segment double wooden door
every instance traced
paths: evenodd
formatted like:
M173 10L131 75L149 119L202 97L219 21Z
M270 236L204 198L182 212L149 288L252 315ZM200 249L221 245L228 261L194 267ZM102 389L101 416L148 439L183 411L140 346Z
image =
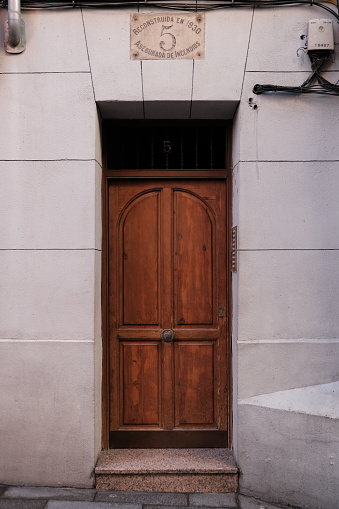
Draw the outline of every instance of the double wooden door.
M228 364L226 261L226 184L224 179L196 179L122 180L110 181L108 190L109 240L109 410L110 447L148 447L227 446L228 400Z

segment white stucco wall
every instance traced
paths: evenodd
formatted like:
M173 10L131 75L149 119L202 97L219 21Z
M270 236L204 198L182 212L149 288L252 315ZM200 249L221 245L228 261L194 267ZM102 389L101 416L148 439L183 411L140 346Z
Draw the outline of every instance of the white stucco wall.
M310 70L308 57L297 49L305 44L300 37L307 32L307 20L318 16L311 9L297 8L292 9L256 10L254 14L242 98L236 119L237 133L235 137L234 204L239 231L239 272L237 278L237 328L235 332L238 342L237 391L240 405L237 414L237 457L241 472L239 490L274 501L315 508L336 507L339 493L333 466L329 461L329 455L336 454L333 433L338 421L316 411L321 394L308 409L301 408L295 390L338 380L339 322L336 307L339 289L337 275L339 271L337 201L336 197L339 182L338 149L335 139L339 113L336 97L270 94L255 96L251 91L255 84L297 85L303 82ZM327 79L335 83L338 78L338 55L328 67ZM287 391L291 402L289 406L281 404L283 391ZM255 105L254 109L248 102L251 97ZM334 22L336 42L339 36Z
M276 415L277 409L247 398L338 381L339 328L337 306L339 290L336 276L339 270L337 189L339 182L339 150L336 139L339 111L336 96L253 95L252 88L257 83L300 85L311 70L306 54L297 55L309 19L325 16L322 10L305 6L275 9L220 10L206 13L206 58L201 61L129 61L129 9L109 10L24 11L28 46L21 55L8 55L0 44L1 113L0 186L1 300L0 358L7 368L0 370L0 386L6 388L6 397L0 401L0 415L4 416L1 435L0 483L92 486L93 470L101 442L101 319L100 315L101 253L101 163L99 117L120 118L208 118L234 118L233 171L233 223L239 226L239 269L233 280L234 448L241 471L241 490L272 499L272 493L282 493L278 501L292 503L297 499L284 500L279 475L272 476L269 484L252 483L254 470L260 479L260 461L254 463L250 458L263 458L258 412L268 419ZM339 77L339 55L327 65L327 77L334 83ZM276 427L262 430L267 448L276 446ZM290 412L283 407L281 425L294 422ZM298 492L298 481L288 469L283 483L293 482ZM307 450L303 429L299 429L300 448ZM277 454L275 472L287 467ZM6 10L0 10L0 33L4 26ZM282 433L280 448L289 435ZM309 489L300 479L299 490ZM252 441L254 431L260 437Z
M330 383L275 392L241 400L239 407L240 436L239 441L239 454L242 458L242 474L244 482L241 488L242 493L263 494L272 501L285 503L288 501L298 507L320 509L329 507L335 509L338 505L338 494L339 472L337 462L339 452L338 435L338 412L339 382ZM251 433L244 432L244 424L247 420L250 424Z
M101 244L101 156L96 137L99 128L85 41L81 11L49 11L26 12L23 16L26 24L27 50L19 55L8 55L0 45L1 112L0 119L2 138L0 149L0 235L1 256L0 314L1 385L0 482L14 484L91 486L93 482L93 469L100 446L101 324L100 310ZM2 8L0 27L2 33L7 12Z

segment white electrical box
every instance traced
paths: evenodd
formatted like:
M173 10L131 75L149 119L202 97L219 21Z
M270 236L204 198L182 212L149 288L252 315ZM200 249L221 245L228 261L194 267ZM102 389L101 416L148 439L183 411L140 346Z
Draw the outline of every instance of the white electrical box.
M332 51L334 50L334 46L333 29L332 20L328 19L314 19L309 21L308 30L308 36L307 51L314 51L325 50Z

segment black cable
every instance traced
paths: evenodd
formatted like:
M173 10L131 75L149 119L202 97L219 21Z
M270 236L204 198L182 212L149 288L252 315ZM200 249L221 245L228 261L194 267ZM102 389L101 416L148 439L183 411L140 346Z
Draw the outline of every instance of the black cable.
M331 55L331 51L321 50L323 51L313 51L308 53L311 63L312 72L308 78L299 86L283 86L266 84L262 85L256 84L253 88L253 93L257 95L269 92L280 92L294 94L311 94L339 95L339 85L330 82L320 75L320 70L323 65Z
M158 7L170 9L176 9L192 11L200 11L220 9L231 7L247 8L252 7L262 8L301 5L310 5L319 7L325 10L334 16L339 23L339 0L336 0L336 4L338 13L326 5L313 0L224 0L217 2L213 0L206 0L197 4L197 0L188 0L185 4L171 0L145 0L144 5L148 7ZM330 56L331 52L322 50L310 52L308 54L311 61L312 72L302 85L298 86L283 86L267 84L263 85L257 84L253 87L253 93L258 95L269 92L280 92L296 94L306 93L336 95L339 95L339 85L331 83L320 75L320 70L322 66ZM108 0L104 1L96 0L87 1L79 0L57 1L48 2L44 1L26 0L21 0L21 9L40 9L73 8L77 7L88 8L114 8L136 6L139 8L139 0ZM9 0L0 0L0 6L7 7Z
M150 7L155 7L193 11L197 10L202 11L235 7L242 8L257 7L261 8L301 5L311 5L319 7L330 13L339 21L339 14L329 7L317 1L311 0L219 0L219 2L212 0L206 0L197 5L195 0L188 0L184 3L173 0L145 0L144 5ZM87 0L49 1L22 0L21 5L21 9L49 9L82 7L85 8L117 8L134 6L138 6L138 0L108 0L104 1L96 0ZM0 5L7 8L8 0L0 0Z

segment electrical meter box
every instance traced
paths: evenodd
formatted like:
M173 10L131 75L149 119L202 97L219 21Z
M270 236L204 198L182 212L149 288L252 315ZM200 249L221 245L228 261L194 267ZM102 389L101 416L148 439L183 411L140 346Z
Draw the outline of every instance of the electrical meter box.
M316 51L323 50L332 51L334 50L334 46L333 29L332 20L328 19L314 19L309 21L308 28L308 36L307 51Z

